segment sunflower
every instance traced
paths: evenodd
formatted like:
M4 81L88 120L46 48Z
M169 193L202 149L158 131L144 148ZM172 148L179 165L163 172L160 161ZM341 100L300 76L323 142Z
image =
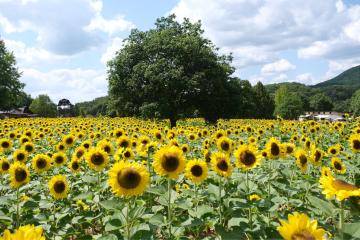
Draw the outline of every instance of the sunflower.
M321 162L324 155L323 151L322 151L319 149L315 147L312 147L310 159L313 164L313 165L317 166L321 165Z
M349 139L349 143L351 148L354 153L356 153L360 151L360 135L358 134L352 134Z
M346 167L343 163L340 158L336 157L333 157L331 160L331 164L333 168L337 173L344 174L346 171Z
M197 184L201 183L203 181L207 178L208 170L208 168L206 162L201 160L189 160L191 161L187 162L185 169L185 176L194 183Z
M27 226L22 226L17 229L14 233L12 233L8 230L5 230L3 235L4 236L0 237L0 240L45 240L45 236L43 234L43 230L41 226L36 227L33 225L25 225Z
M108 183L112 189L113 193L119 196L137 196L142 194L148 186L150 179L149 174L145 167L138 163L133 163L121 161L114 164L112 168L109 171L109 176Z
M13 159L20 162L26 162L28 155L28 154L25 150L21 149L17 149L19 150L14 151L13 155Z
M67 158L66 154L65 153L60 151L61 152L54 153L52 156L52 160L56 166L60 166L66 163L68 159Z
M23 146L22 144L22 149L23 149L30 154L31 152L32 154L35 150L35 147L33 143L31 142L26 142Z
M75 173L75 172L79 172L81 170L81 166L79 161L77 159L73 159L69 162L68 166L71 171Z
M334 146L330 146L328 149L328 154L333 155L331 156L336 156L340 153L340 149L339 145L332 145Z
M318 228L318 224L316 220L312 220L305 214L296 212L288 215L288 221L280 220L281 226L277 227L277 229L281 236L286 240L304 240L308 239L315 240L325 240L326 238L325 234L325 230L321 228Z
M168 146L166 147L160 148L154 155L154 157L153 166L156 173L161 176L165 176L174 179L178 178L178 175L183 172L183 171L185 167L185 159L183 155L183 153L181 149L175 146Z
M214 171L220 175L224 177L230 177L232 173L233 168L232 166L228 155L224 153L220 152L217 152L212 154L211 159L212 166Z
M281 143L275 138L273 137L269 139L269 140L266 144L266 146L265 146L268 153L268 158L272 159L276 159L280 157L284 154L284 150Z
M55 175L57 176L53 176L48 183L49 191L50 189L50 194L56 199L62 199L66 198L68 193L69 189L68 183L65 176L61 175Z
M303 173L306 172L308 165L309 160L307 154L307 152L303 149L299 149L295 152L296 162L296 163Z
M1 158L0 161L0 173L2 174L7 173L10 168L10 164L6 158Z
M125 148L130 147L130 141L129 137L128 137L125 135L124 135L120 137L116 140L116 145L120 148Z
M122 152L122 157L126 160L128 160L134 157L134 153L131 148L125 148L127 149L123 149Z
M76 159L79 160L81 160L84 155L86 151L86 148L84 146L80 146L76 148L72 156Z
M89 150L92 145L92 144L91 140L87 140L81 143L82 148L83 147L87 150Z
M62 140L63 144L67 147L71 147L75 142L75 137L72 135L66 135L68 136L64 136Z
M320 186L323 190L322 193L327 197L325 198L330 199L334 197L339 201L343 201L343 200L348 198L354 196L360 197L360 189L356 186L339 179L334 178L331 173L330 169L326 169L326 170L322 171L322 175L319 180Z
M227 153L230 153L232 149L232 140L227 137L224 136L217 139L216 144L219 150Z
M108 163L109 159L109 157L107 153L101 149L97 148L92 148L87 152L85 157L90 168L97 171L101 171L104 167L105 168Z
M24 164L20 162L14 162L10 167L9 171L10 175L10 179L11 183L10 184L12 188L18 188L23 185L27 184L30 180L30 174L28 169L25 164Z
M251 145L241 145L235 152L234 154L236 158L236 162L235 163L237 167L242 169L245 170L249 170L255 167L260 163L262 156L258 151L255 146Z
M295 149L295 145L292 143L284 143L282 146L283 149L285 149L285 153L288 155L292 155L293 154Z
M185 155L189 150L189 145L187 144L183 144L181 147L181 149Z
M261 200L261 197L260 196L256 194L253 194L249 196L249 200L252 201L257 201Z
M110 142L106 140L101 140L103 141L99 141L97 145L97 147L101 149L107 153L108 155L112 155L114 153L114 149L111 143L112 142Z
M48 155L42 154L37 154L32 160L32 166L34 170L38 173L41 173L46 171L50 169L51 165L51 159Z
M3 138L1 139L0 140L0 152L4 152L10 150L12 146L12 141L8 139L4 138Z

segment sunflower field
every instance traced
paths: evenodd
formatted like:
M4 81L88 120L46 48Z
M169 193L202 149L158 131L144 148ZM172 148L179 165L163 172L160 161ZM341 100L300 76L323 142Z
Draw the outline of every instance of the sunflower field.
M330 122L239 119L219 120L216 125L207 125L203 119L187 119L179 121L176 128L170 128L168 121L127 118L37 118L0 120L0 240L87 239L109 240L122 239L273 239L300 240L337 239L360 239L360 154L360 121L350 119L346 122Z

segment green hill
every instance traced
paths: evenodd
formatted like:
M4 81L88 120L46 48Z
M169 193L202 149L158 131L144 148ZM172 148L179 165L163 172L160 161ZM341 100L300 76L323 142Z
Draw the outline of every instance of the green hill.
M360 65L349 69L345 71L339 75L331 79L320 83L313 86L318 88L320 87L339 86L354 86L359 87L360 85Z
M298 93L302 99L304 103L304 108L308 109L308 100L311 96L321 92L325 94L330 97L334 104L334 110L339 111L348 111L349 103L350 98L356 90L360 89L360 65L355 67L354 67L347 70L335 77L331 79L312 86L306 85L300 83L292 82L288 82L276 84L270 84L265 86L268 92L272 95L274 95L276 90L281 86L287 86L290 91Z

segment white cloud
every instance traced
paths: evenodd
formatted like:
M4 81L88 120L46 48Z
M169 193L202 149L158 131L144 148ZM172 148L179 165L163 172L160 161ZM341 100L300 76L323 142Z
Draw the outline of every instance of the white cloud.
M118 37L114 37L116 38L112 39L111 43L101 57L101 62L105 65L106 65L108 61L115 57L116 52L122 48L123 46L123 39L122 39Z
M180 0L178 4L172 9L171 13L175 13L180 20L186 17L193 21L201 20L207 36L218 46L228 52L233 52L234 64L237 68L243 68L248 66L268 64L280 58L282 52L292 50L298 53L298 58L321 58L329 61L345 59L353 59L360 55L360 5L352 5L346 6L342 0L315 1L311 0L294 0L290 1L276 0L269 1L263 0L228 0L224 1L212 0Z
M60 55L72 55L94 48L100 48L107 38L102 32L113 34L128 30L135 25L126 19L121 14L112 19L106 19L101 15L102 5L102 1L98 0L80 0L64 1L60 0L44 1L46 0L28 1L14 0L12 1L0 1L0 29L7 33L31 31L36 34L37 45L53 53Z
M91 100L97 97L104 96L107 94L107 83L104 71L98 71L91 69L83 69L79 68L75 69L61 69L44 72L30 68L20 69L24 72L21 80L26 84L25 91L31 93L32 97L35 97L40 94L48 94L53 101L56 102L62 98L66 98L75 103L81 101Z
M58 55L52 53L42 48L36 47L30 47L26 46L26 44L20 41L16 41L8 39L4 39L5 44L8 50L13 52L17 60L22 66L27 65L32 65L42 61L49 61L53 62L62 60L70 58L68 56Z
M284 59L281 59L272 63L267 64L262 67L261 72L263 74L270 74L286 72L292 70L296 68L296 66L290 63L288 60Z
M312 85L316 83L314 80L314 79L311 73L302 73L304 74L300 74L296 76L295 82L303 83L304 84L308 85Z
M97 15L96 17L92 19L89 25L84 28L85 30L89 32L98 31L102 31L111 35L113 35L116 33L124 31L128 31L135 27L135 25L131 22L126 20L124 15L119 15L117 16L113 19L107 20L102 17L101 15Z

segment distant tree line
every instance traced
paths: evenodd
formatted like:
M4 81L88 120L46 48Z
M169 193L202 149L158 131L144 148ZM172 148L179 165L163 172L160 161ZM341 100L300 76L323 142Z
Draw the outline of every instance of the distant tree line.
M331 83L336 84L332 91L331 85L324 83L318 86L307 86L297 83L288 83L264 85L260 82L253 86L247 81L233 76L232 55L222 55L211 41L203 37L203 32L200 22L192 23L187 19L180 23L175 20L175 15L156 20L155 28L147 31L133 30L129 36L124 42L124 46L108 64L108 77L109 93L107 97L96 98L92 101L75 104L74 111L76 116L134 116L146 118L168 118L173 125L178 119L190 117L203 117L209 122L214 122L219 118L272 118L279 116L288 119L294 119L307 110L322 111L351 111L358 115L360 114L360 90L347 91L349 85L354 86L353 76L357 76L357 70L351 69L350 74L340 75L342 78L334 78ZM24 85L19 80L21 74L17 69L14 55L6 50L4 42L0 40L0 110L5 110L24 105L29 106L31 111L42 116L52 117L57 115L56 106L47 95L41 95L33 100L23 91ZM349 84L343 87L338 85L344 82Z

